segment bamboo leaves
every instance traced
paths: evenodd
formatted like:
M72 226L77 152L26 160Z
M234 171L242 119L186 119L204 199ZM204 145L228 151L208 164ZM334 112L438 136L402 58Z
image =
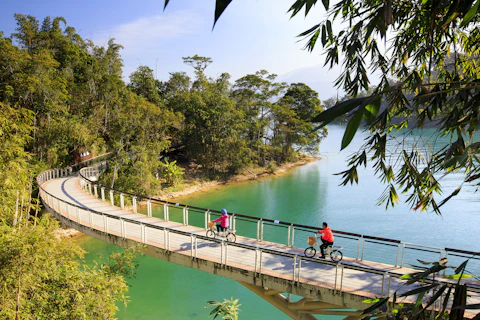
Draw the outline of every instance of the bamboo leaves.
M473 18L477 15L479 8L480 4L480 0L476 0L476 2L475 3L465 15L461 22L460 26L463 27L472 21Z

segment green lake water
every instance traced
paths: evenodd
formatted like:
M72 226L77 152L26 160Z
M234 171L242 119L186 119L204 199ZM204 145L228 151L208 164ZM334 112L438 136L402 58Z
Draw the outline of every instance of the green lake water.
M421 245L462 249L470 251L480 251L479 218L479 199L474 186L465 186L460 194L442 208L443 216L432 213L410 211L408 205L402 204L386 211L384 206L376 206L377 200L385 187L374 176L374 169L368 168L359 172L360 185L340 187L340 176L332 175L346 169L345 159L363 144L364 134L358 133L348 150L339 152L343 128L329 127L329 137L320 146L320 160L295 169L278 177L272 177L253 182L222 186L210 191L196 194L181 199L181 203L215 209L226 208L232 212L307 225L319 226L326 220L333 229L400 240ZM121 306L117 316L120 320L147 319L212 319L207 316L211 309L204 309L207 301L233 297L240 299L241 307L240 319L290 319L281 312L235 281L144 256L139 259L136 278L129 281L130 286L128 307ZM87 264L100 256L105 257L119 248L88 237L83 237L78 240L88 252L86 258ZM429 137L429 130L409 137L409 143L417 143L421 147L429 147L437 141ZM462 173L442 179L445 195L454 190L461 181ZM274 240L285 238L281 231L266 230ZM405 147L401 144L390 144L389 149L393 152L399 152ZM303 247L307 235L296 236L295 244ZM347 256L357 249L352 245L344 250ZM335 317L319 316L319 319L339 319ZM427 142L420 140L422 136L427 138ZM203 222L203 216L197 219Z

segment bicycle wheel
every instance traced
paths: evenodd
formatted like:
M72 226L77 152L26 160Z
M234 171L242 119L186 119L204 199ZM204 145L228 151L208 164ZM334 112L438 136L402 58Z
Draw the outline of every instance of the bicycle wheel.
M215 239L216 235L217 234L213 231L209 229L208 231L207 229L206 236L214 239Z
M309 247L305 249L304 254L305 256L310 258L314 257L316 253L316 249L313 247Z
M337 250L332 250L330 254L330 257L332 261L337 262L341 261L343 258L343 253L341 251Z
M226 236L226 240L229 242L236 242L236 235L233 233L228 233Z

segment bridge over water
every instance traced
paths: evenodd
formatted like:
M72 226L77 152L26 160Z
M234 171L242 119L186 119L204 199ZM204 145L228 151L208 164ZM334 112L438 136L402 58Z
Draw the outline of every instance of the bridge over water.
M101 158L89 161L92 166L83 168L75 167L47 170L37 177L41 198L46 208L57 218L65 224L95 238L123 247L128 247L138 243L144 244L146 254L167 261L232 279L240 283L294 319L316 319L315 314L346 316L345 319L362 319L361 311L367 307L363 300L381 297L391 297L395 291L399 295L415 287L405 285L400 276L417 271L410 268L410 264L418 264L416 258L426 261L437 261L448 256L449 263L458 265L470 257L469 270L480 270L480 261L476 253L458 249L429 247L390 239L339 231L334 231L336 243L344 246L344 258L340 263L303 256L307 236L319 229L315 227L233 213L230 217L230 227L237 230L237 241L233 243L206 237L207 222L219 216L218 211L129 194L96 184L106 162L92 163ZM468 286L468 304L480 303L480 285L479 281L463 280ZM439 274L436 279L454 285L456 281L443 278ZM440 302L431 306L432 310L441 310ZM300 300L293 302L289 294L300 296ZM468 313L471 318L476 313Z

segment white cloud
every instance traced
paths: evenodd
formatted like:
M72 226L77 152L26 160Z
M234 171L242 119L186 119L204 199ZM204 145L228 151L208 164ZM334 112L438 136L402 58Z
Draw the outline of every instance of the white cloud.
M142 17L127 23L115 26L98 34L94 39L94 42L99 45L106 44L109 38L115 38L116 43L120 44L125 47L122 53L123 57L143 54L148 51L162 51L162 45L165 40L176 38L197 33L201 25L206 22L199 15L194 12L184 10L148 17Z

